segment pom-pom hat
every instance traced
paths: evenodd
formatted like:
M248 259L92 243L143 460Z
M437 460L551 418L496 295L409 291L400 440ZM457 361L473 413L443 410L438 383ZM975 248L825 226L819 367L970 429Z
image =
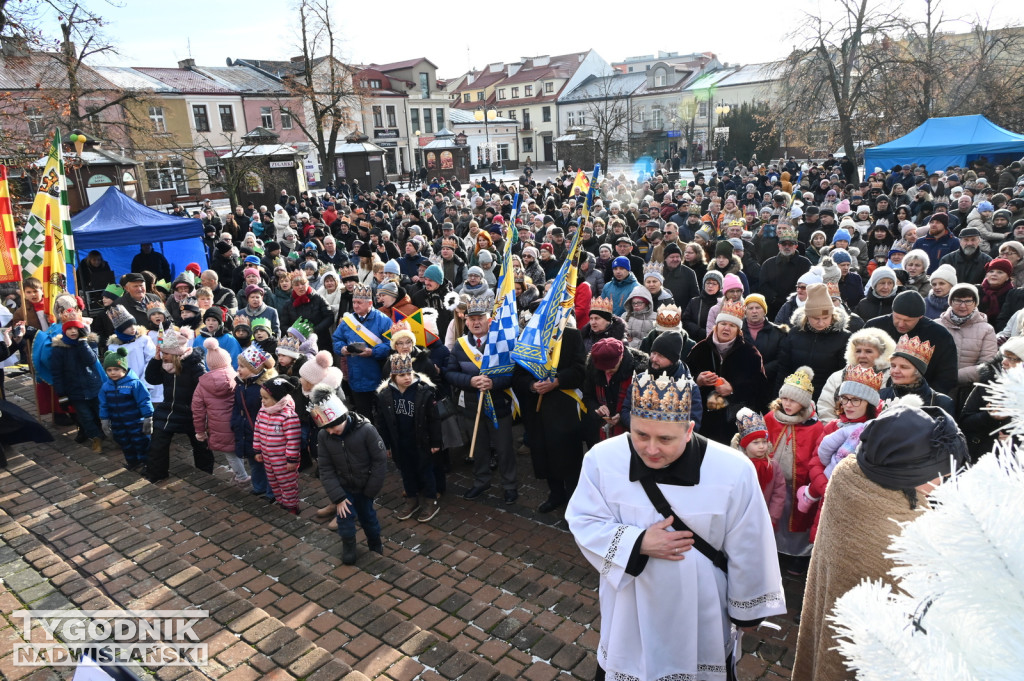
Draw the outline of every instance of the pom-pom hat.
M333 359L331 353L324 351L320 351L315 355L313 359L303 363L299 370L300 377L310 384L315 385L323 382L328 370L333 365Z
M104 370L114 367L120 368L126 372L129 370L128 361L128 349L122 345L117 347L116 350L108 351L105 355L102 363Z
M339 424L345 417L347 409L342 401L337 395L334 388L325 384L317 384L311 391L308 410L315 425L321 428L326 428Z
M230 354L225 350L221 348L218 342L215 338L206 338L203 342L203 346L206 350L206 363L209 370L213 371L221 368L230 366L231 362Z
M810 367L802 366L785 379L779 393L780 397L791 399L799 403L805 408L809 408L813 407L813 397L814 387L813 382L814 372Z

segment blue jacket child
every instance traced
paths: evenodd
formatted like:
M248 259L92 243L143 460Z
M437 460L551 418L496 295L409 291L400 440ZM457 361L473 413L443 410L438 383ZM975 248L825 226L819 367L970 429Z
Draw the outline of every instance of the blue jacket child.
M113 438L123 450L128 470L134 470L145 464L152 434L154 408L148 388L128 366L128 349L119 345L116 350L107 352L102 365L107 376L99 392L99 418L109 423L109 429Z

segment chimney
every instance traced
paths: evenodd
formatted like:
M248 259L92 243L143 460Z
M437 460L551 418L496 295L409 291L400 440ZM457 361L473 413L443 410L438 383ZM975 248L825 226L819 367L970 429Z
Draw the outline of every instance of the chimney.
M178 60L178 68L184 70L192 70L196 65L196 61L192 58L186 58L188 59Z
M29 56L30 51L28 47L27 42L22 36L0 36L0 52L7 57L25 57Z
M503 70L504 66L504 62L495 62L497 63L492 63L488 65L488 71L492 73L497 73Z

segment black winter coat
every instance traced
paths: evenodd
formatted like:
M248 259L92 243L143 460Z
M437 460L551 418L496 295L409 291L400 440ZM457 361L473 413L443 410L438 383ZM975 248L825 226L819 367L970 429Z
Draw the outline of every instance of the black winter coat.
M756 347L762 357L766 376L769 385L775 385L775 381L778 371L780 346L789 329L788 325L774 324L766 320L764 325L758 334L755 341L751 335L746 323L744 323L743 332L744 339L747 343Z
M930 342L934 349L932 358L928 365L924 378L933 390L948 395L954 392L958 384L958 352L953 337L945 327L935 321L922 317L908 335ZM882 329L897 343L902 334L896 331L891 314L868 320L865 327Z
M816 402L824 385L832 374L846 366L845 355L850 334L848 327L848 315L843 309L833 316L833 321L829 328L820 332L812 330L806 320L806 311L802 308L794 313L792 326L779 346L777 366L774 388L776 394L786 377L804 365L813 370L814 374L812 381L814 387L813 400Z
M323 349L330 348L331 332L331 326L334 321L331 311L325 300L314 292L310 291L310 300L295 308L293 297L291 302L283 306L281 312L280 326L282 332L291 327L298 318L304 318L312 324ZM326 341L327 347L321 344Z
M780 254L768 259L764 262L760 273L761 293L765 296L769 309L769 318L774 318L791 293L795 291L798 278L811 269L811 262L805 257L795 254L790 259L784 259Z
M688 336L698 342L707 336L706 329L707 317L712 307L718 303L720 299L718 295L711 295L702 291L697 295L690 299L685 308L682 317L682 324Z
M875 293L873 289L869 290L866 296L860 300L858 304L853 308L854 313L863 319L869 320L881 316L890 314L895 299L898 294L907 288L899 285L888 298L879 298Z
M370 498L377 496L383 487L387 468L386 446L375 428L365 417L349 411L345 416L347 423L342 435L332 435L322 428L318 434L318 451L319 477L331 502L336 504L348 498L350 493L358 493Z
M154 422L154 429L160 429L172 433L195 433L192 411L192 398L200 378L206 371L202 354L194 349L181 359L181 374L172 374L163 370L161 359L152 358L146 367L144 380L151 385L164 385L164 400L155 405Z
M602 333L594 333L591 328L589 321L579 332L582 341L585 355L589 353L594 343L605 338L613 338L625 342L625 337L626 329L624 321L619 317L613 315L610 325Z
M980 287L985 275L985 265L992 260L992 257L977 250L972 256L966 256L960 248L947 254L940 259L939 264L948 264L953 267L957 275L958 283L970 283Z
M664 280L663 287L671 292L673 299L679 304L683 304L701 292L700 285L694 269L682 264L674 270L666 268L663 271Z
M441 422L437 410L437 396L433 382L424 374L418 373L419 380L417 384L413 416L417 451L414 453L423 460L428 460L432 456L430 450L442 447ZM389 380L384 380L376 391L378 411L379 433L387 449L392 450L400 439L398 422L394 411L394 393Z
M470 380L481 372L467 355L460 342L457 339L454 348L449 356L444 373L444 379L452 387L463 391L465 408L466 412L475 413L481 393L477 388L472 387ZM492 381L492 388L490 392L496 416L500 418L511 415L512 409L511 398L506 394L505 389L511 387L512 379L511 375L495 375L490 377ZM471 335L470 342L474 341Z
M727 445L737 431L736 415L742 407L748 407L760 413L767 402L769 388L761 355L754 346L750 345L741 337L737 337L728 355L723 360L710 337L698 342L690 353L686 362L695 381L704 371L711 371L728 381L734 392L727 398L728 404L724 409L710 410L708 400L714 391L714 387L699 387L704 407L700 434Z

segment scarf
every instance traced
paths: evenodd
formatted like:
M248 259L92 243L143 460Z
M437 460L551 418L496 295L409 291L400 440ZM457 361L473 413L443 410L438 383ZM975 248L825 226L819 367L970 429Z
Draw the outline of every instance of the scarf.
M126 334L120 331L115 330L115 335L122 343L127 344L135 341L137 337L133 334Z
M719 353L723 360L725 359L733 347L736 341L735 337L733 340L726 343L722 343L717 340L717 336L713 332L711 338L713 344Z
M956 314L950 308L950 320L957 326L961 326L972 318L975 314L976 310L965 316L961 316Z
M1000 298L1006 295L1007 292L1013 288L1013 282L1012 278L1008 278L1004 284L997 288L992 288L987 281L982 282L981 290L980 303L977 308L987 314L989 319L995 319L998 315L1001 307Z
M757 473L759 485L763 492L773 480L774 474L771 463L771 459L766 456L761 458L748 458L753 464Z
M53 325L56 321L56 316L45 310L45 298L36 303L33 303L33 308L37 315L41 313L47 322L47 323Z
M293 289L291 295L292 297L292 303L294 308L298 308L302 305L309 303L311 300L311 288L307 288L306 293L301 296L297 295Z
M758 333L764 328L765 324L765 320L762 320L760 323L756 324L753 323L748 320L746 326L751 335L752 339L756 340Z

